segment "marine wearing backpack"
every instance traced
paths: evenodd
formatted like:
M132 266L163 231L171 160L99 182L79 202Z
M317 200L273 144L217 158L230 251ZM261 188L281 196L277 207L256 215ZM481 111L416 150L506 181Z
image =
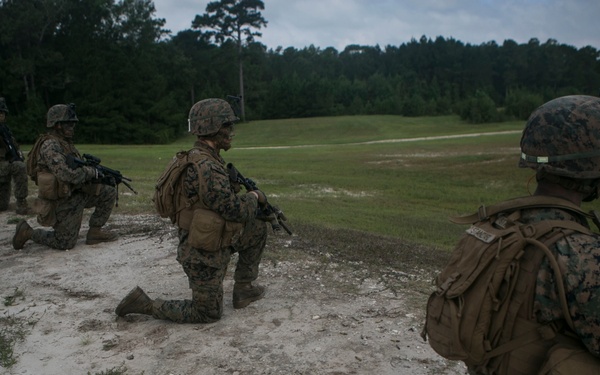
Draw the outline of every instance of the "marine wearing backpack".
M558 332L563 326L537 324L530 313L537 273L544 256L554 259L548 247L559 239L575 232L589 234L593 233L586 227L573 221L545 221L529 224L519 222L522 209L553 207L570 211L583 216L590 216L571 203L558 198L546 197L524 197L505 202L500 205L488 207L482 206L478 213L470 216L451 219L457 224L472 224L459 241L447 265L436 278L436 291L431 294L427 306L427 316L423 334L437 353L448 359L464 361L467 366L483 374L509 373L500 371L502 363L509 364L506 358L514 348L519 348L519 356L525 359L509 374L535 374L544 358L549 347L566 338ZM559 293L564 310L569 311L563 289ZM517 339L512 337L514 328L522 331ZM554 266L555 275L561 275L560 269Z
M597 198L600 168L600 98L584 96L571 96L556 99L537 109L529 119L521 141L522 156L520 166L535 168L538 185L534 196L510 200L491 207L482 206L476 214L452 220L461 224L471 224L459 241L447 265L435 280L436 289L427 303L426 323L422 333L435 351L445 358L464 361L471 374L574 374L579 375L600 374L600 273L598 265L600 258L600 236L591 232L586 219L598 220L580 209L581 202Z
M200 152L195 152L194 149L188 151L179 151L166 166L163 172L159 177L155 186L154 194L152 199L156 210L159 215L164 218L169 218L174 225L181 221L178 217L181 211L192 206L196 201L191 201L186 205L178 206L178 199L181 195L181 186L180 182L182 173L190 166L195 164L200 158ZM182 224L185 229L189 229L189 223L185 218ZM196 195L195 200L198 200Z
M229 246L234 239L241 234L243 225L240 223L228 221L213 211L207 208L198 195L187 197L183 192L183 173L193 167L199 175L198 163L207 160L216 161L204 148L195 147L188 151L179 151L171 160L157 181L153 198L156 211L161 217L168 218L179 228L190 231L189 241L194 247L201 248L211 251L217 251L222 247Z
M179 323L214 323L224 315L224 282L233 254L238 253L233 278L232 304L235 309L245 308L250 304L263 298L266 289L254 282L259 276L260 264L267 240L267 224L258 218L259 204L267 204L266 196L259 190L242 193L232 181L221 152L231 149L234 135L234 123L239 120L230 105L222 99L210 98L195 103L190 110L188 120L190 133L197 137L192 150L180 152L171 160L157 182L154 198L155 207L161 216L170 218L177 227L178 242L176 259L186 274L191 292L191 299L152 299L139 287L133 288L116 307L115 312L120 317L130 314L143 314Z

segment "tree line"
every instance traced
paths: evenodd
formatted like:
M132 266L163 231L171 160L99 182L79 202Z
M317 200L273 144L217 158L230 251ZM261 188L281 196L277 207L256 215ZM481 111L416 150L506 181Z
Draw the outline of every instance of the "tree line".
M152 0L0 0L0 95L5 97L10 110L9 125L21 143L32 143L38 134L45 131L45 115L50 105L75 102L80 122L77 132L77 142L135 144L170 142L187 130L187 114L192 104L204 98L243 94L245 120L368 114L390 114L412 116L457 114L469 122L484 122L526 118L535 107L554 97L571 94L599 95L600 91L600 53L594 46L575 48L552 39L542 42L534 38L522 44L509 40L472 45L452 38L423 36L400 45L375 46L349 45L342 50L309 46L299 49L291 47L268 48L259 41L260 34L247 30L249 38L227 38L209 28L209 22L225 4L247 6L244 10L265 8L260 0L223 0L211 3L212 8L190 20L191 28L172 35L164 27L166 21L155 16L156 11ZM255 27L268 25L259 15L254 14ZM240 81L243 60L243 87Z

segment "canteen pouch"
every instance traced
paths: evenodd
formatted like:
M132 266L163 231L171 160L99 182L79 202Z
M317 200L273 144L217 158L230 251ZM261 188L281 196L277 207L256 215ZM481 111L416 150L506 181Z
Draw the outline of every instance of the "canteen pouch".
M226 220L218 214L212 211L205 209L199 208L194 211L191 224L189 229L188 242L192 247L211 252L215 252L221 250L221 241L225 226Z

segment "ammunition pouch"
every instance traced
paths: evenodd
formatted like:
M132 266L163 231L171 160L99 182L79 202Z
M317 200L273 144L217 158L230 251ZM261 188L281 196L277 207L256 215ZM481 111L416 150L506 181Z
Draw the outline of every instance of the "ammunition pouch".
M199 248L205 251L214 252L218 251L225 247L231 245L235 238L240 235L243 227L243 223L238 223L226 221L222 216L213 211L201 208L198 208L193 211L193 215L189 229L188 243L195 248Z
M71 194L71 189L69 184L62 182L56 178L53 174L49 172L42 171L37 173L37 177L36 182L38 186L38 195L41 199L53 201L70 196Z

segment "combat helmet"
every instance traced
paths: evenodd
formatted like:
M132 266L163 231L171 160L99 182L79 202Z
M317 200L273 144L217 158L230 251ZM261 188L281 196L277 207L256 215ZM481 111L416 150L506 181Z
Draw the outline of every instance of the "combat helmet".
M235 122L239 120L228 102L224 100L215 98L201 100L191 107L188 118L189 132L192 134L199 136L207 136L215 134L219 131L223 124Z
M527 122L521 138L521 156L518 167L525 168L532 168L541 173L565 177L571 179L581 179L590 180L600 178L600 98L586 95L574 95L556 98L542 105L533 112Z
M67 105L65 104L60 104L52 106L48 111L47 116L47 128L55 127L56 123L63 122L78 122L77 116L75 112L75 104L71 103Z
M9 112L5 99L2 97L0 97L0 112L4 112L7 116L9 113Z

